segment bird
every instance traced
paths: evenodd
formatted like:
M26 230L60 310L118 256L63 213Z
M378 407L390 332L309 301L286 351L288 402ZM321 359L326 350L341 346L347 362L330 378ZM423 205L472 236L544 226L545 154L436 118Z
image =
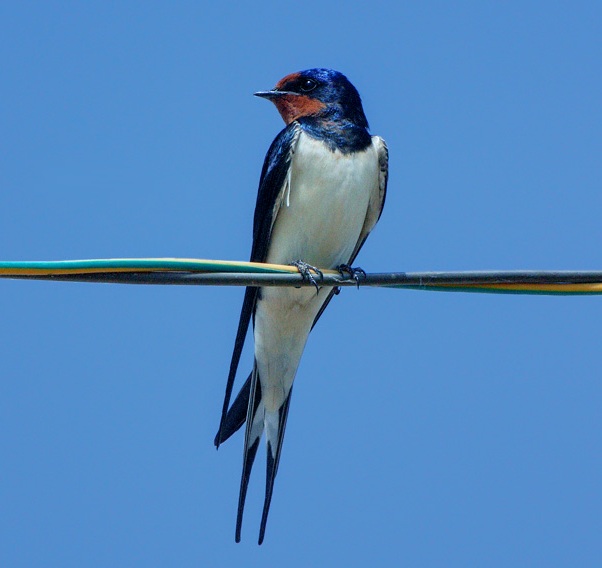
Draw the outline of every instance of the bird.
M325 68L314 68L286 75L273 89L253 94L273 102L286 125L270 145L262 167L253 222L253 234L250 261L295 265L303 276L311 280L315 287L248 287L245 292L230 365L220 423L214 442L217 448L246 423L242 470L234 541L240 542L244 508L251 471L261 439L265 433L267 458L266 489L258 543L263 542L282 447L294 380L309 334L338 289L319 286L320 269L337 269L354 277L359 282L364 271L351 266L369 234L380 218L385 200L388 176L388 149L382 137L370 135L359 92L341 72ZM231 406L230 401L241 355L251 320L253 324L254 356L253 369Z

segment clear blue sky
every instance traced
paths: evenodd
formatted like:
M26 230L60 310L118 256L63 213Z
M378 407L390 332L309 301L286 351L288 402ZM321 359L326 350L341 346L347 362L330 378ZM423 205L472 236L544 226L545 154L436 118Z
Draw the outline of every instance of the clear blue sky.
M299 370L265 544L256 545L264 488L263 455L252 479L240 546L233 539L242 450L241 433L216 453L213 444L243 289L151 287L0 281L0 566L7 567L291 566L598 566L602 560L602 299L454 294L368 289L343 291L312 334ZM293 71L323 65L343 71L360 90L373 132L386 138L390 149L390 185L385 212L357 262L367 270L554 269L602 269L602 6L596 2L364 2L258 2L246 7L204 2L20 2L0 4L0 259L9 260L164 256L246 259L250 250L252 214L262 159L282 121L271 104L250 96ZM250 368L250 350L241 369Z

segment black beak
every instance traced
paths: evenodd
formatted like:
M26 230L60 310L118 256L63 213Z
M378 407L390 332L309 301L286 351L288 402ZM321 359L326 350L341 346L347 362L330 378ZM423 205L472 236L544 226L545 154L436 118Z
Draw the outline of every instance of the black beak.
M256 96L270 100L273 100L281 96L286 95L297 94L285 91L270 90L268 91L260 91L253 94Z

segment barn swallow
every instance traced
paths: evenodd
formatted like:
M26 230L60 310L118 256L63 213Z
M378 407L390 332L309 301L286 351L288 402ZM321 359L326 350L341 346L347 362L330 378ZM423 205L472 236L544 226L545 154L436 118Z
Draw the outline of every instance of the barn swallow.
M256 96L272 101L287 125L269 147L262 169L254 217L251 261L296 265L302 274L311 277L311 268L338 269L357 275L359 271L350 268L367 237L379 219L385 200L388 171L388 152L384 139L370 134L358 91L342 73L330 69L316 68L291 74L280 80L272 90L256 92ZM239 543L245 501L251 470L261 438L265 431L267 447L267 469L266 490L258 544L263 542L272 494L280 457L294 379L309 333L338 289L317 287L295 288L283 287L267 288L248 287L245 293L228 376L220 426L215 439L217 448L246 422L242 471L235 536ZM248 328L252 319L254 334L254 363L252 371L233 404L229 406L234 381Z

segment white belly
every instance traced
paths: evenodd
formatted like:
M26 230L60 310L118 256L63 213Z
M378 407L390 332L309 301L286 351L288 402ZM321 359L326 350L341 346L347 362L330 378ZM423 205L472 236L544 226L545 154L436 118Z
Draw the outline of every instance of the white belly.
M286 191L273 228L266 262L287 264L298 259L320 268L333 268L348 262L358 242L366 217L371 195L378 190L379 168L377 155L372 145L365 152L348 155L327 150L323 144L302 133L297 144L292 162L290 189ZM262 288L255 314L255 353L262 389L262 399L267 411L275 411L281 406L291 387L312 324L319 309L327 297L329 289L321 289L317 295L314 287L299 288Z

